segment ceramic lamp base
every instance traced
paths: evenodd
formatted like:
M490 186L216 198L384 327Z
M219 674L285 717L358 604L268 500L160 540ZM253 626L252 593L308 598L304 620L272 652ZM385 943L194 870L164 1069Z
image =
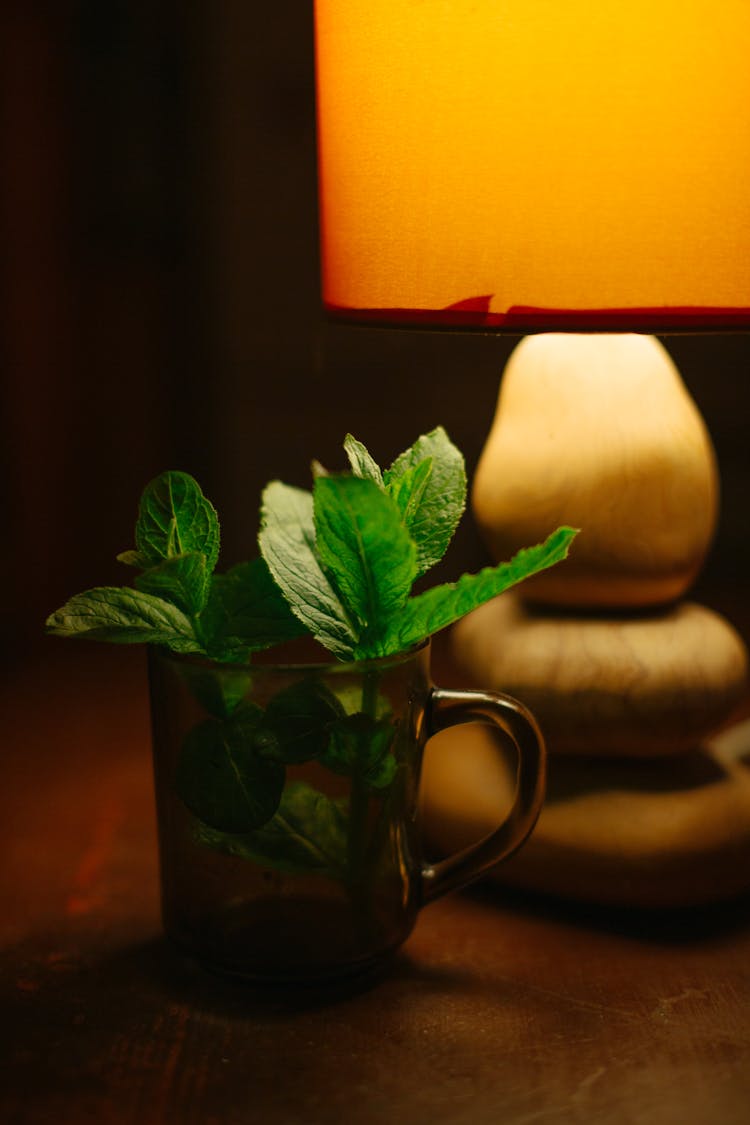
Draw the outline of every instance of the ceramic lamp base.
M523 850L492 874L492 879L503 884L583 901L622 907L667 908L707 905L750 891L750 722L743 722L689 753L658 759L631 760L570 755L550 758L547 799L535 830ZM488 831L499 803L510 801L514 784L513 769L500 766L489 735L479 726L443 734L428 746L423 777L423 812L427 837L440 850L464 847Z

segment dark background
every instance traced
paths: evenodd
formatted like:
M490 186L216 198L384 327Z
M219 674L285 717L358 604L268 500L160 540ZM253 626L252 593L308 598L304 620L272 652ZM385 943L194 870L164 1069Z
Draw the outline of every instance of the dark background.
M306 485L310 458L342 466L341 439L351 429L386 463L417 435L442 421L474 467L492 418L500 371L517 339L326 327L319 313L316 213L312 3L286 0L263 6L236 0L215 4L83 0L50 4L6 0L0 12L0 411L0 498L3 530L0 618L4 654L40 639L44 617L70 594L88 586L127 582L128 574L113 557L131 543L137 497L148 479L166 467L194 472L223 517L223 566L254 553L259 489L273 476ZM748 638L746 579L750 550L747 520L750 338L729 335L665 339L705 417L717 448L724 485L720 531L694 595L729 613ZM448 577L487 561L468 518L438 577Z

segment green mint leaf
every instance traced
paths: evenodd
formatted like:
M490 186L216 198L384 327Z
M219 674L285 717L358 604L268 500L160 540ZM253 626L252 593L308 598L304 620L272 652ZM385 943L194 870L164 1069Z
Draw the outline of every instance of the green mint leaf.
M202 647L195 634L192 623L180 608L153 595L129 588L99 587L77 594L47 619L46 630L49 634L120 643L146 643L162 644L177 652L201 652Z
M328 746L329 726L343 715L343 709L334 695L320 682L313 680L303 680L293 684L273 697L268 704L255 743L257 752L263 756L288 764L302 763L318 757Z
M188 474L176 471L168 471L161 474L147 485L141 497L135 535L138 558L150 566L158 565L162 560L193 552L200 552L205 556L207 574L213 573L219 552L219 524L215 509L203 494L197 482Z
M442 426L425 435L420 436L412 446L398 457L384 475L385 487L390 493L399 488L396 481L428 458L432 458L432 470L425 482L418 474L413 479L414 486L421 488L418 502L411 506L408 529L417 546L418 576L422 575L443 557L465 508L467 483L463 456L450 440ZM406 507L403 496L399 501L400 506Z
M422 504L425 491L432 473L433 462L432 458L427 458L404 471L402 475L394 478L390 485L388 491L397 504L401 513L403 522L413 538L421 532L420 526L422 518Z
M302 781L291 783L285 788L277 812L262 828L246 834L232 835L217 832L199 823L195 831L197 841L207 847L250 861L267 868L293 874L313 872L341 880L346 874L347 804L346 799L333 800Z
M347 434L344 441L344 449L347 455L353 474L357 477L371 480L383 489L383 479L380 467L376 463L365 446L350 434Z
M475 574L465 574L456 582L437 586L411 599L399 618L394 618L391 631L383 644L367 653L368 656L382 656L405 650L458 620L465 615L524 579L557 563L567 556L570 544L577 533L575 529L560 527L541 544L520 550L510 561L494 567L488 567Z
M174 780L175 790L188 809L203 823L224 832L246 832L259 827L271 819L278 808L285 780L285 769L279 763L259 758L252 750L252 739L258 720L258 714L248 713L243 722L208 719L194 727L185 738L178 761Z
M305 626L291 611L262 557L238 564L224 574L214 574L211 580L207 602L200 618L200 627L209 657L222 661L243 661L252 653L300 636L307 631Z
M387 787L393 779L397 768L394 756L390 751L394 736L394 725L386 718L377 720L361 712L341 717L331 726L328 746L319 761L333 772L347 776L359 774L370 788L380 789Z
M195 551L189 553L172 557L155 566L151 567L135 578L135 585L137 589L172 602L191 616L201 613L206 601L208 586L208 577L205 554Z
M250 689L252 682L250 673L238 668L220 668L185 662L177 667L178 673L185 683L190 694L209 715L221 719L230 718L239 707L254 708L253 704L245 701L245 697ZM256 707L258 722L262 714L261 709Z
M259 542L261 552L270 572L294 614L321 644L341 659L350 659L359 636L359 632L321 566L316 553L312 494L276 481L268 485L263 493ZM317 485L329 478L318 478Z
M348 611L359 622L361 635L355 650L358 656L361 644L368 644L387 630L389 621L398 615L408 598L416 573L416 548L401 520L397 504L371 480L348 476L318 478L313 495L317 554L323 567L330 576Z

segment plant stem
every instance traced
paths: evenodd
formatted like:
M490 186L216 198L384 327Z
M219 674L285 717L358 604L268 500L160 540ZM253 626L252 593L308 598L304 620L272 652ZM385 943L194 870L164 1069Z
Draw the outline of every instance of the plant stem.
M364 777L363 763L357 763L351 777L347 850L347 865L349 888L355 919L363 938L368 939L373 933L373 921L370 900L370 889L368 885L369 867L367 863L370 793ZM371 718L375 718L378 698L378 673L369 671L364 673L361 707L362 712Z
M357 763L352 776L350 795L348 844L348 865L350 882L354 885L363 878L362 864L366 849L369 805L369 790L363 775L362 763ZM364 673L361 708L362 712L369 717L375 718L378 694L378 680L377 673L370 671Z

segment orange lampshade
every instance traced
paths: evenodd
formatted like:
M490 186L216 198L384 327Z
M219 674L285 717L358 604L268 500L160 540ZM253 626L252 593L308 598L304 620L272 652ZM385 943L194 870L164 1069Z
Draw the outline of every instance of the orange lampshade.
M665 330L689 327L750 327L750 2L746 0L350 0L316 0L320 202L324 302L332 315L396 323L493 326L514 331L555 327Z

